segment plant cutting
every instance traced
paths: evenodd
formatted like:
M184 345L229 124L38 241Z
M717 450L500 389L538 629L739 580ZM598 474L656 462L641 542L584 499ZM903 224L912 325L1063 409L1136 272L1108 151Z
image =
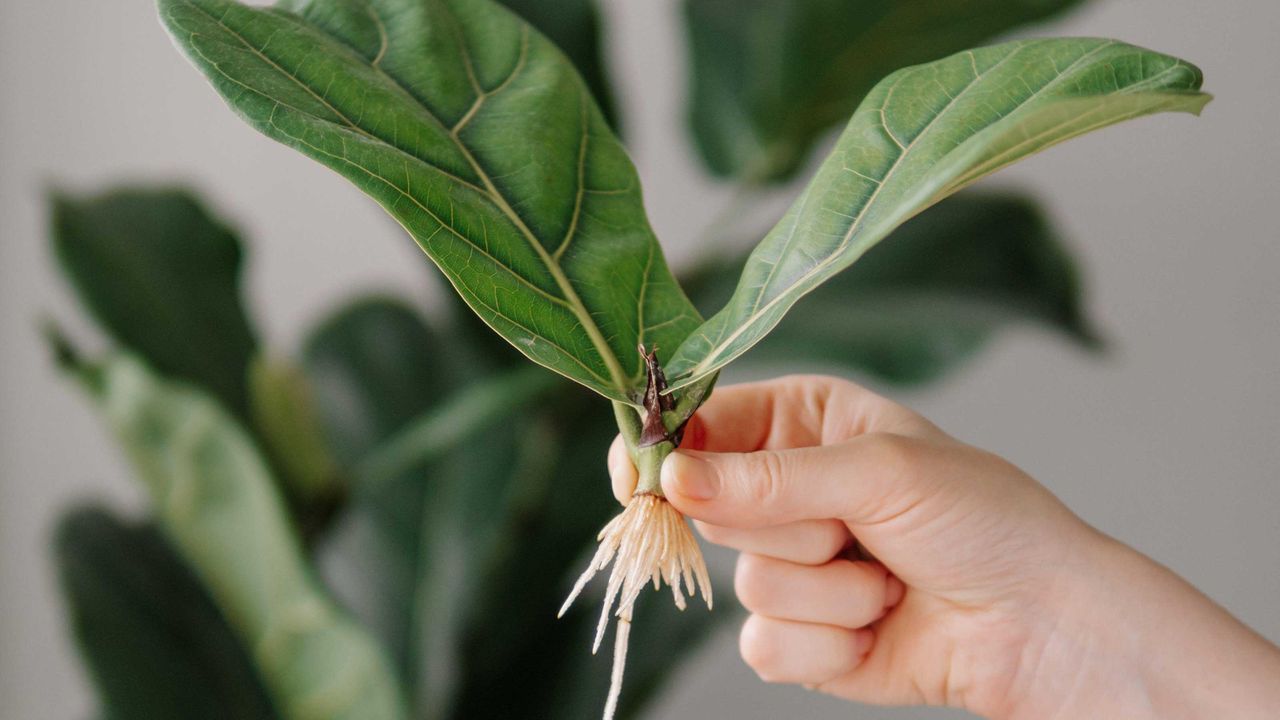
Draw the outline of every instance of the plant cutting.
M557 47L514 14L487 0L312 0L261 10L226 0L159 0L160 15L179 46L239 115L258 130L345 175L399 221L477 315L525 356L608 399L640 477L634 500L601 534L602 546L570 596L570 603L592 575L613 562L597 644L610 615L619 619L611 687L604 714L611 718L618 700L634 603L644 585L668 583L678 605L697 591L712 600L701 555L683 519L663 500L658 471L723 368L764 338L799 299L847 267L909 218L1008 164L1077 135L1131 118L1166 111L1199 112L1209 98L1200 91L1201 73L1185 61L1115 41L1071 38L1022 41L975 49L889 74L869 92L799 198L750 255L728 303L704 320L671 274L645 216L637 174L581 78Z

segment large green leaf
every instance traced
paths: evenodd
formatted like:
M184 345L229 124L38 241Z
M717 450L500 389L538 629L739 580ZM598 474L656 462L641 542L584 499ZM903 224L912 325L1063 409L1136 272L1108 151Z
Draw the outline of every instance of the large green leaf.
M893 382L908 384L936 379L978 350L1000 328L1029 321L1055 328L1089 348L1097 345L1096 336L1084 315L1076 267L1035 202L1023 196L962 192L907 222L855 264L801 300L800 311L786 318L741 360L786 366L846 367ZM712 260L680 280L700 309L709 314L731 297L735 278L746 257Z
M1043 19L1079 4L1080 0L742 0L684 0L690 46L690 123L702 157L713 172L755 183L788 179L807 158L815 141L848 117L877 80L899 68L933 60L974 46L1018 26Z
M243 429L210 396L190 386L161 379L135 357L115 354L96 366L80 366L79 373L129 455L149 495L161 528L206 588L251 654L274 702L284 717L299 720L403 720L407 714L396 678L379 646L325 595L308 565L267 466Z
M1163 111L1199 112L1210 97L1198 91L1202 76L1197 68L1177 59L1115 41L1095 39L1058 39L1014 42L965 52L936 62L898 71L877 85L857 110L833 151L794 205L753 252L730 302L688 338L667 367L675 389L710 375L763 338L799 298L842 270L912 216L967 185L1023 157L1080 134L1128 119Z
M57 194L53 198L53 244L61 266L89 311L116 340L146 358L158 371L201 385L243 418L247 416L247 372L255 347L255 337L240 301L239 280L242 246L228 227L210 214L194 196L184 190L169 188L118 189L101 195L80 198Z
M57 526L56 545L58 569L76 638L99 694L104 716L111 720L273 720L276 716L250 658L204 589L152 524L128 523L102 508L78 508L64 515Z
M492 327L530 358L613 399L634 403L644 383L637 343L675 348L700 320L671 276L645 216L636 172L570 63L555 46L507 10L487 0L313 0L307 20L284 11L250 8L229 0L159 0L161 17L182 49L237 112L255 128L340 172L369 194L405 226L468 303Z

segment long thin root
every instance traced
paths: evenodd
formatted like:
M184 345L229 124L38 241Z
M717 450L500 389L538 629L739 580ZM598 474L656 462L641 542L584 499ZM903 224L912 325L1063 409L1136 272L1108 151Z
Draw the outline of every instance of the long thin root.
M619 618L610 689L603 720L612 720L620 693L633 609L640 592L651 581L657 590L663 581L671 587L675 604L682 611L686 606L686 593L690 598L701 592L709 609L713 606L712 590L706 566L699 547L682 515L663 498L652 494L635 495L622 513L611 520L598 535L600 546L585 572L581 575L559 613L562 617L590 580L616 558L607 585L604 605L593 643L592 653L598 653L611 613Z

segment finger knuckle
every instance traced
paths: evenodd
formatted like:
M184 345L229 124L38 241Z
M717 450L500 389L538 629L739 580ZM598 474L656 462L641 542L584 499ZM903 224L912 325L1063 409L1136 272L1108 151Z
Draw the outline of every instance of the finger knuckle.
M753 481L750 485L751 491L750 500L760 507L769 507L777 504L783 495L785 488L785 478L787 470L787 462L784 454L773 451L760 451L757 467L753 475Z
M758 612L764 610L767 603L769 586L766 569L766 563L761 557L746 553L739 555L734 578L734 589L740 603L749 610Z
M744 662L765 682L780 682L782 664L781 647L760 616L752 615L743 625L739 639L739 649Z
M844 594L847 599L845 608L846 620L845 625L849 627L860 627L875 621L883 614L885 593L886 572L871 563L842 560L833 562L831 567L839 579L840 584L845 588Z

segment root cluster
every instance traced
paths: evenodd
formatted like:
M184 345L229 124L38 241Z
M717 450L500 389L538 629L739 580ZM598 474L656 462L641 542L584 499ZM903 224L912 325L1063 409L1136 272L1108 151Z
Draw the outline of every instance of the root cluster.
M683 516L662 497L652 494L635 495L622 513L609 522L598 535L599 547L586 571L581 575L560 611L561 617L592 578L614 560L607 587L604 605L593 644L593 654L599 650L611 613L617 616L618 622L610 689L603 719L612 720L620 693L633 608L641 590L650 583L658 590L664 581L671 588L675 605L683 611L686 607L686 593L690 598L701 592L708 607L712 608L712 590L706 566L699 547Z

